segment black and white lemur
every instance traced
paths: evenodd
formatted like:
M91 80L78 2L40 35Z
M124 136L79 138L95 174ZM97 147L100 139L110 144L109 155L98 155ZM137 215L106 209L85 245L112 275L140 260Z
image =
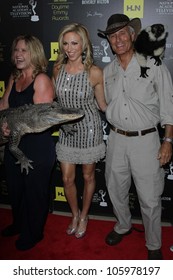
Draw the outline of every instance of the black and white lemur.
M152 25L147 27L140 32L134 44L134 47L136 51L136 54L138 62L141 68L141 73L140 77L144 77L145 79L148 75L146 70L150 69L147 65L147 56L151 56L151 60L153 57L155 60L155 65L159 66L162 62L161 59L163 58L165 49L166 47L166 38L168 37L168 33L165 26L162 24L154 24Z

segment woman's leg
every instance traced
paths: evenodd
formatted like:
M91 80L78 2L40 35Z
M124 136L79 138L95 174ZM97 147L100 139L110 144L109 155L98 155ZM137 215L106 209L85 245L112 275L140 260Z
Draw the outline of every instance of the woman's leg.
M72 213L72 221L67 230L67 234L72 235L70 234L74 234L76 230L78 225L79 215L79 210L77 196L77 191L75 183L75 179L76 165L74 164L63 162L61 165L62 176L64 187L65 195L71 209Z
M79 222L78 228L75 235L78 238L80 238L84 236L86 231L88 220L88 213L91 203L93 195L95 188L96 183L95 182L95 163L91 164L84 164L82 168L83 172L84 183L83 200L83 206L80 217Z
M83 208L80 216L81 218L85 218L88 214L88 213L91 203L94 191L95 191L95 184L96 186L95 177L95 163L91 164L84 164L82 168L83 172L84 183L83 200Z

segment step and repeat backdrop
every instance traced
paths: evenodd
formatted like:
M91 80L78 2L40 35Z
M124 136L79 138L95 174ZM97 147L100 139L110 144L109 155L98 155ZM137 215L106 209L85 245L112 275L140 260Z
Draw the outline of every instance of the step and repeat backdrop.
M11 45L14 38L21 34L31 34L37 36L43 43L47 57L49 60L48 75L51 76L53 65L57 57L58 49L58 39L59 30L65 25L71 22L79 22L85 25L89 30L92 43L95 63L103 68L113 57L112 53L107 41L99 37L97 33L97 29L105 29L107 24L107 20L112 13L123 13L129 16L129 18L139 17L142 22L143 28L154 23L161 23L167 26L169 34L167 41L164 60L173 78L173 1L145 0L36 0L7 0L0 2L0 98L3 94L11 71L11 64L10 60L11 52ZM109 216L113 216L112 207L106 187L104 176L105 163L104 160L97 164L96 171L96 189L92 201L90 210L90 214ZM65 197L64 192L59 164L57 161L54 168L50 185L51 192L50 209L53 210L69 212L70 210ZM167 221L172 220L173 212L173 159L169 164L165 166L165 188L162 197L162 220ZM0 145L0 203L4 204L8 204L8 193L6 184L4 167L3 162L3 153L4 147ZM134 218L141 218L138 200L133 180L130 191L130 209ZM81 166L77 166L77 185L79 196L79 204L82 200L83 182L81 170ZM104 140L106 145L107 138L109 133L109 128L104 116L101 113ZM57 142L58 138L58 131L55 131L52 136ZM163 132L160 128L160 136L162 141Z

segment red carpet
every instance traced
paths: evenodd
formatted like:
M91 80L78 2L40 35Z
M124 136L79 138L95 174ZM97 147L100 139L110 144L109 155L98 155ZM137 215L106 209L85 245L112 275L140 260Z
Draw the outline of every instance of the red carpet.
M145 246L144 233L142 232L133 231L130 235L126 236L120 244L112 247L105 244L104 239L108 232L113 229L114 222L110 221L103 221L91 219L89 220L87 233L85 237L79 240L72 236L67 236L66 230L71 218L53 214L49 214L45 229L45 238L33 248L27 251L22 252L15 249L15 241L18 237L4 237L0 236L0 259L3 260L143 260L147 259L147 251ZM173 227L169 227L163 226L163 254L165 260L173 260L173 253L168 249L173 243ZM9 224L11 223L11 210L0 208L0 231ZM143 229L142 225L133 225L139 229Z

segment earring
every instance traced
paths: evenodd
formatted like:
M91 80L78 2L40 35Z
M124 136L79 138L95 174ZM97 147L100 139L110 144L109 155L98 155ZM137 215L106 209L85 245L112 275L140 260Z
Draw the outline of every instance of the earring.
M82 63L84 64L86 57L86 51L83 51L82 56Z

